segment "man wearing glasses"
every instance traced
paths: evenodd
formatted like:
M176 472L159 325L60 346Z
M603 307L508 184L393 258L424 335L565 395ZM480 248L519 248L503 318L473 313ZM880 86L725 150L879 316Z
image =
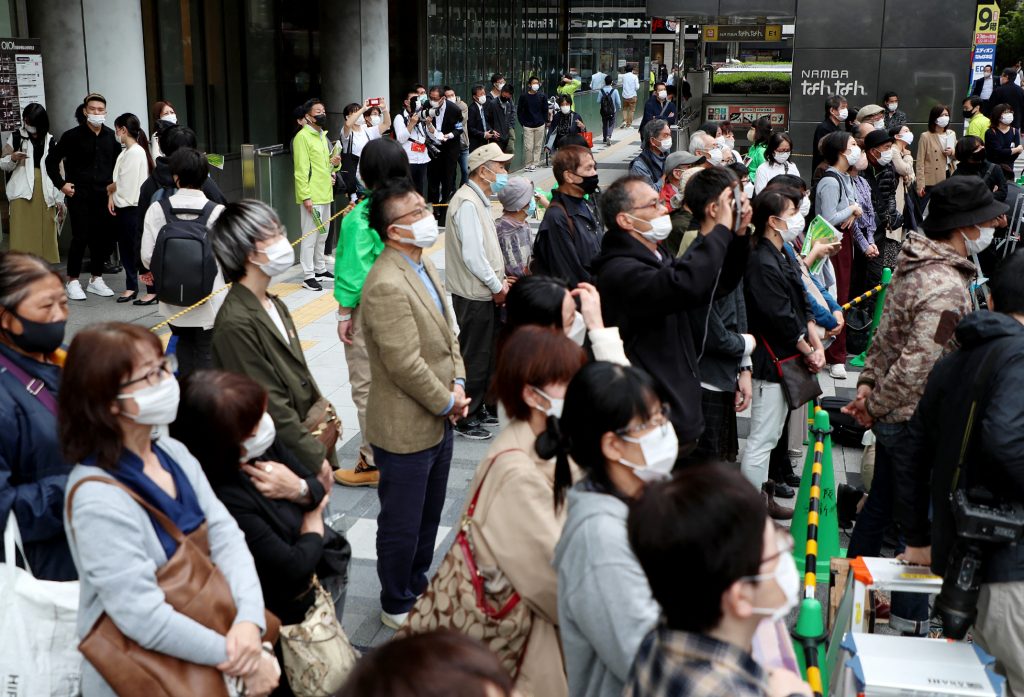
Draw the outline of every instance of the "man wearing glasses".
M592 263L607 325L619 327L630 363L650 373L671 409L670 416L680 444L680 465L693 451L704 428L697 354L705 339L692 333L687 313L693 311L708 313L710 299L727 293L738 285L744 272L749 248L746 233L752 210L741 191L742 219L734 228L734 198L735 175L723 168L699 172L690 182L700 194L689 207L702 210L699 238L682 257L673 258L664 243L673 226L657 190L642 176L628 176L618 180L601 196L600 206L606 229L600 256Z
M379 473L380 508L377 537L378 574L381 582L382 624L397 630L404 622L417 597L425 591L445 495L452 454L453 422L466 416L470 401L465 391L465 372L451 317L444 301L444 288L431 261L423 253L435 243L440 233L432 212L409 179L395 179L374 190L369 212L369 226L378 232L385 246L371 270L362 289L363 325L371 375L367 409L367 435Z

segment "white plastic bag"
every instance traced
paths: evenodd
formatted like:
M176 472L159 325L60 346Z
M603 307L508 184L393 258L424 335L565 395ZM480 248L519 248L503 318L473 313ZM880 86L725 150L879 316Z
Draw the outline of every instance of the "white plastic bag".
M4 697L76 697L80 692L82 657L77 648L76 620L79 600L79 583L37 580L28 569L21 569L15 565L15 549L23 550L16 518L13 509L9 515L4 533L4 557L0 566L0 694Z

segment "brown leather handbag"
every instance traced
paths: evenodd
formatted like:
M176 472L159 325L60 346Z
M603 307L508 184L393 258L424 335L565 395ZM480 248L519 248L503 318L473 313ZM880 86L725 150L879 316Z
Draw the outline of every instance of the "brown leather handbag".
M143 695L147 697L228 697L224 676L216 667L196 664L165 654L145 649L122 633L107 614L103 613L79 644L80 651L118 695ZM93 481L119 487L150 513L178 544L176 551L156 573L157 583L164 592L168 603L178 612L221 634L226 634L234 623L236 609L227 579L211 560L205 522L187 536L164 514L122 483L106 477L88 476L78 481L68 493L66 505L68 522L73 534L72 517L72 499L82 483ZM265 640L276 643L280 623L274 615L267 611Z
M342 429L342 423L333 406L327 399L321 396L310 408L302 424L304 428L326 448L328 453L333 452Z

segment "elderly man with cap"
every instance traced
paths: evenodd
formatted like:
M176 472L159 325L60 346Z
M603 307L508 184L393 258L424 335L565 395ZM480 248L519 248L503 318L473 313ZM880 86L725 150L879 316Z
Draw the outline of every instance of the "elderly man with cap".
M503 215L497 219L495 224L498 241L505 264L504 271L507 278L520 278L528 273L533 250L532 231L527 219L535 213L536 201L532 182L524 177L512 177L497 197L503 208Z
M856 113L856 121L862 124L869 124L876 130L885 130L885 109L877 104L869 104L860 108Z
M873 287L880 276L887 240L887 233L902 228L904 219L897 206L897 191L900 179L892 162L896 154L895 139L887 130L873 130L865 136L863 147L867 157L868 167L860 174L869 184L871 191L871 202L876 223L874 238L874 242L880 253L874 260L877 274L870 269L866 281L867 287Z
M483 401L494 368L500 306L504 304L509 287L490 203L490 194L500 194L508 182L506 164L513 156L502 151L495 142L474 149L468 157L469 179L458 189L449 202L445 231L446 290L451 293L453 306L459 329L459 342L466 369L466 392L472 399L467 416L456 423L455 432L464 437L475 440L488 440L492 434L482 426L497 425L496 411L488 410Z
M695 155L687 151L678 151L668 155L665 161L664 176L664 182L661 188L661 201L668 208L670 213L682 207L682 193L687 179L698 171L701 165L705 165L706 157Z
M553 191L551 201L540 227L534 245L534 272L562 279L574 288L581 282L593 283L591 262L599 254L603 230L598 216L587 199L595 193L598 187L598 176L594 157L587 148L579 146L562 146L552 160L553 174L559 186Z
M969 257L990 245L996 227L1005 226L1006 204L996 201L987 185L979 177L967 176L948 179L933 187L928 214L921 226L923 233L909 232L901 249L876 336L866 356L864 369L859 377L856 398L842 410L873 431L877 439L875 472L868 502L858 517L847 556L879 556L885 531L892 520L894 488L893 452L902 445L908 434L908 424L923 393L927 378L937 360L955 348L954 332L960 319L973 309L970 287L977 270ZM924 634L928 631L928 608L926 596L893 594L891 626L897 631Z

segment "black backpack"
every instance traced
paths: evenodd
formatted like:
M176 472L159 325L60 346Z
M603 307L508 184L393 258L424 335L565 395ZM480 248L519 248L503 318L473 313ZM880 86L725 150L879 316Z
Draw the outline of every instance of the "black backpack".
M165 215L165 223L158 233L150 266L155 282L155 292L160 301L171 305L189 307L210 294L217 274L217 267L207 229L207 223L217 204L211 201L206 203L202 210L186 208L172 208L170 201L165 198L158 201ZM186 220L177 216L182 215L199 215L193 220Z
M611 94L612 90L602 90L602 94L600 104L600 116L607 117L613 116L616 112L613 99L612 99Z

